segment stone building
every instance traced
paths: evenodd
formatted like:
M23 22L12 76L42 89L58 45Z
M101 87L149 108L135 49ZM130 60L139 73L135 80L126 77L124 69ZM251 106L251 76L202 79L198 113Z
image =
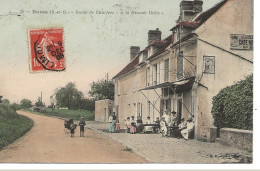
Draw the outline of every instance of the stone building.
M95 121L106 122L110 121L109 120L109 115L110 117L113 113L114 102L113 101L108 99L104 99L104 100L95 101Z
M120 122L130 115L140 116L143 120L150 115L152 119L165 115L170 120L172 115L176 113L179 123L182 118L187 119L194 115L195 123L195 138L199 140L208 141L214 141L213 122L213 118L211 114L212 102L212 98L222 89L242 79L253 72L253 0L223 0L203 13L203 0L182 0L180 4L180 15L175 26L171 29L172 34L164 40L160 40L161 36L149 35L159 33L159 30L149 31L148 35L148 46L134 57L127 66L114 77L116 85L115 98L115 102ZM155 39L150 41L149 38Z

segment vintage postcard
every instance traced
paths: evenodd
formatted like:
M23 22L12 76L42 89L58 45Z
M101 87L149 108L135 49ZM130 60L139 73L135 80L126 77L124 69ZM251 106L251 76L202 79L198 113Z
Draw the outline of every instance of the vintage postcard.
M140 168L148 166L142 164L213 164L233 164L237 169L240 163L253 168L255 163L253 143L253 107L254 49L254 0L147 0L78 0L74 1L64 0L45 1L13 0L0 0L0 57L0 164L26 163L31 164L108 164L112 167L119 164L141 164Z

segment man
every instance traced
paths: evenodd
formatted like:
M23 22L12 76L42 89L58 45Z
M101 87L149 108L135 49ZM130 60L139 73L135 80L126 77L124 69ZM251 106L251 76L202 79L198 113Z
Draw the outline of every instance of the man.
M79 123L80 129L80 137L84 137L84 127L86 124L82 116L81 119Z
M189 118L187 121L186 128L182 130L181 129L181 133L185 140L189 140L188 139L190 135L194 129L194 121L193 123L192 118Z

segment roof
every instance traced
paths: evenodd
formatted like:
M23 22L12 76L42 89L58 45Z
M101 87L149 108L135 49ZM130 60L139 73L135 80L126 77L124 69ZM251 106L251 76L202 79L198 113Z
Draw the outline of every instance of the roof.
M172 35L171 35L166 38L166 39L158 41L159 40L153 41L154 45L159 46L157 47L162 47L160 48L150 57L147 59L151 59L160 54L163 53L170 44L171 43L171 39ZM117 74L112 78L115 79L115 78L127 73L138 66L139 62L139 55L137 56L125 67ZM143 50L141 52L147 51L149 46L151 45L151 44Z
M113 77L113 79L122 75L130 71L136 67L139 63L139 56L137 56L131 61L130 62L126 67L125 67L116 75Z
M166 51L166 48L171 44L172 40L172 35L169 35L167 38L162 41L162 45L161 48L160 48L152 55L148 58L146 59L149 60L157 56Z
M214 14L228 1L230 0L222 0L222 1L216 4L211 8L204 12L203 12L196 17L195 18L193 21L182 21L176 24L170 31L172 31L180 26L184 26L184 27L196 29L197 28L201 25L206 21Z
M183 26L189 28L197 28L200 23L199 21L182 21L178 23L169 31L172 31L180 26Z

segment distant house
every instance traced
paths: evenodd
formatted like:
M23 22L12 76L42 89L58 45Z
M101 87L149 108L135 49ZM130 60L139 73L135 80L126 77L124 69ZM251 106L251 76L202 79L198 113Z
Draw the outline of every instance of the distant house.
M109 116L111 116L113 113L114 102L112 100L107 99L103 100L95 101L95 121L106 122L108 122Z
M158 117L166 116L170 122L176 112L178 123L183 118L186 120L194 115L195 123L195 138L199 140L208 141L214 136L210 129L213 127L213 118L211 114L212 102L212 98L222 89L242 79L253 72L253 0L224 0L202 13L203 0L182 0L180 4L180 15L175 26L171 29L172 33L170 36L162 40L159 29L148 31L148 46L144 49L140 51L136 48L130 48L131 53L130 63L126 66L113 78L115 82L115 102L116 112L121 123L129 116L141 117L144 121L148 115L153 120Z

